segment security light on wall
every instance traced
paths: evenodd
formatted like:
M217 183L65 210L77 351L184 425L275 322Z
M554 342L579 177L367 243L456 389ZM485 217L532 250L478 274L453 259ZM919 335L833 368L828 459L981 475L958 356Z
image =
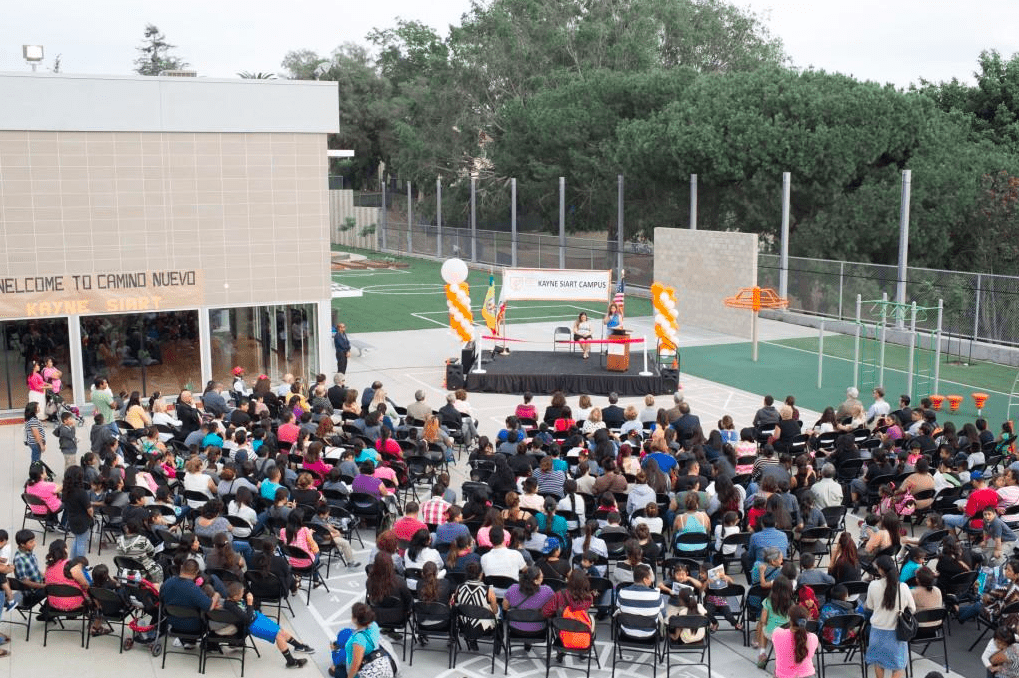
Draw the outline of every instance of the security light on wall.
M37 65L44 59L44 47L41 45L23 45L23 58L31 65L33 73L37 71Z

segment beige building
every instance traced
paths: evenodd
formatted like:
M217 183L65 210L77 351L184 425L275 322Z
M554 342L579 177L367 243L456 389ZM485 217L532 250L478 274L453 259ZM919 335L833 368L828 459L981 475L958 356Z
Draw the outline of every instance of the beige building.
M209 379L227 381L234 366L242 366L250 378L264 372L274 379L286 372L306 375L335 368L330 332L329 229L326 134L338 131L337 90L333 84L315 82L0 74L0 247L0 409L21 408L27 403L26 375L32 361L52 357L62 374L62 397L82 404L96 375L108 377L114 390L175 393L186 387L201 389Z

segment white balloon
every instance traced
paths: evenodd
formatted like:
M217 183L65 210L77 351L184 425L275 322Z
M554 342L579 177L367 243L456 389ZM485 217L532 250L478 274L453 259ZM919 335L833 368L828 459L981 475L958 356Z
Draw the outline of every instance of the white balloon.
M661 304L661 305L666 306L669 299L669 298L666 292L662 292L659 296L659 300Z
M674 321L678 316L678 311L674 306L673 308L667 309L669 317Z
M451 283L449 286L449 291L453 296L457 296L461 290L459 283Z
M664 325L666 324L666 320L663 314L659 313L655 315L655 321L657 325Z
M456 295L461 304L469 307L471 302L469 295L462 291Z
M441 270L441 276L444 281L450 284L460 283L466 280L469 272L466 263L460 259L456 258L446 260L442 265Z
M672 310L676 308L676 303L673 299L669 298L668 297L665 303L665 307L670 310Z

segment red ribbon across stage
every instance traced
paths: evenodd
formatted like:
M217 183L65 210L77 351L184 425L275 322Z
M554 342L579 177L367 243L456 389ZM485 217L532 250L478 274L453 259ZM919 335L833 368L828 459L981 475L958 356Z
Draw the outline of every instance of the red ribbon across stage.
M569 344L588 344L604 344L641 343L645 342L643 338L627 338L629 339L611 340L590 340L568 341L562 341L556 343ZM486 335L481 338L490 340L505 341L519 343L548 343L543 341L533 340L515 339L492 335Z

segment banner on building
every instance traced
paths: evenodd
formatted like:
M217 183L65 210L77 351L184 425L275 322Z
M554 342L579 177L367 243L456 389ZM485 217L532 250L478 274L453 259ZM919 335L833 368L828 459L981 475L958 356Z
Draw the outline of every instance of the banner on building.
M0 277L0 318L23 318L112 313L142 312L181 308L196 308L204 303L204 282L201 270L182 270L105 272L100 273Z
M606 302L609 296L611 281L611 270L521 269L506 269L503 273L503 284L501 298L505 301L522 300L579 301Z

